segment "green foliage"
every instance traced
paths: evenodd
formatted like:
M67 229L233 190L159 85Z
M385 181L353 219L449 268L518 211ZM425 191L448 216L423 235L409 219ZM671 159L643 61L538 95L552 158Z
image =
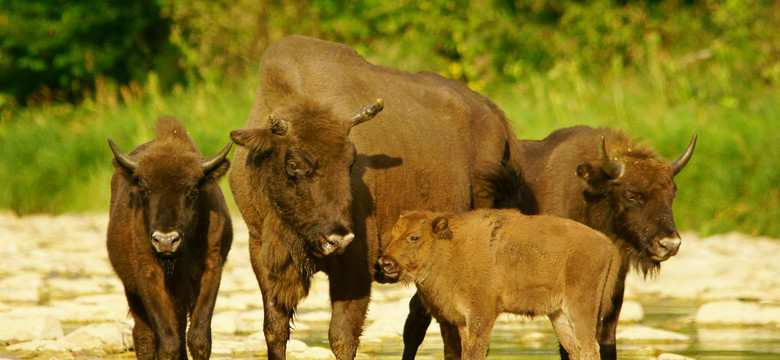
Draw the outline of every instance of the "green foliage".
M170 94L160 95L159 90L148 87L143 90L146 95L143 99L129 98L128 105L114 106L88 101L76 108L70 105L50 106L26 110L18 114L15 121L5 122L0 129L0 153L5 155L0 164L0 178L4 178L0 193L0 208L9 209L18 214L71 212L78 211L107 211L109 200L109 182L113 169L110 162L113 157L107 144L107 138L111 138L122 150L128 152L137 146L153 139L152 129L157 118L169 113L181 120L205 156L215 153L227 145L229 131L240 127L248 116L256 85L255 81L244 81L237 87L193 86L187 89L178 88ZM231 200L228 190L225 195Z
M704 235L734 231L757 235L780 236L780 224L776 221L780 216L780 147L775 145L780 115L780 88L768 89L737 107L719 102L705 103L698 102L670 103L664 90L646 86L651 81L650 74L628 72L622 77L600 82L579 77L558 77L551 74L534 76L529 83L499 90L491 96L513 121L519 139L542 139L555 129L582 124L617 127L654 148L661 155L672 161L680 155L695 132L699 137L693 157L684 170L674 178L679 189L673 206L678 228L695 230Z
M20 213L107 210L109 177L113 171L105 139L110 136L124 151L151 139L151 127L158 116L169 113L183 120L205 155L224 147L229 131L241 126L249 112L256 84L256 67L266 47L285 36L297 33L348 44L373 62L413 72L427 70L460 80L495 100L513 120L520 138L540 139L556 128L578 124L616 126L649 143L669 160L678 156L694 132L700 137L692 162L676 178L679 189L674 208L679 228L696 230L706 234L736 230L752 234L780 237L780 148L774 144L780 116L780 2L768 0L649 1L503 0L342 1L162 0L137 3L29 1L0 0L0 152L5 156L0 164L0 207ZM23 82L22 76L48 76L53 91L94 91L77 106L62 103L26 108L15 106L13 96L26 85L38 90L40 82ZM171 85L179 68L184 70L188 86Z
M26 1L0 0L0 81L3 97L13 97L16 102L30 101L34 102L78 99L93 88L97 80L102 77L118 83L127 83L132 79L142 79L153 66L155 57L159 58L164 52L167 41L169 24L159 17L159 8L154 0L131 1L76 1L30 0Z

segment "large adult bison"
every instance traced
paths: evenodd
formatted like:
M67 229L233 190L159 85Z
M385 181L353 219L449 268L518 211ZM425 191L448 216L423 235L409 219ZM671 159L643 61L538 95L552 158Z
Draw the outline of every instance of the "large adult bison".
M661 263L677 253L681 242L672 214L672 203L677 189L673 179L689 161L693 153L697 137L693 136L688 146L680 157L670 162L662 158L646 145L638 144L621 132L611 128L591 128L584 125L555 131L540 141L524 140L519 142L522 167L525 182L522 188L520 210L527 214L549 214L576 220L604 233L616 243L621 252L622 261L620 275L613 300L613 312L604 318L597 335L601 348L602 359L616 359L615 333L623 298L626 275L631 266L645 275L658 271ZM569 358L565 351L561 348L562 358Z
M109 145L114 155L115 172L111 181L111 194L107 242L108 253L111 264L123 283L130 311L134 319L133 338L137 359L187 359L187 347L194 359L208 359L211 352L211 319L221 277L222 268L231 246L232 232L231 222L224 198L216 181L228 171L230 161L225 158L233 144L228 144L222 151L205 159L180 123L172 117L164 117L159 120L155 130L156 140L141 145L128 154L123 152L109 139ZM187 330L188 314L190 326Z
M493 187L486 180L498 172L512 172L517 142L503 114L492 102L461 84L427 72L413 74L371 64L347 46L295 35L276 43L267 49L260 66L260 83L250 116L243 128L232 132L231 137L238 146L229 178L232 192L249 230L251 261L262 293L264 305L264 328L269 358L284 358L291 320L297 304L309 291L311 275L320 270L329 276L332 315L328 334L332 351L340 359L354 358L368 305L374 265L385 245L383 238L402 211L417 209L445 211L461 211L507 201L490 194Z

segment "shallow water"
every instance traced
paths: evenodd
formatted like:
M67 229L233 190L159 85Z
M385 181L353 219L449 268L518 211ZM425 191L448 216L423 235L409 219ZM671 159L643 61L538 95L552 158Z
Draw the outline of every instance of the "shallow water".
M673 353L700 360L733 360L740 359L759 360L780 359L780 329L768 327L711 327L697 328L692 320L701 304L673 300L643 301L645 316L640 325L681 333L690 336L690 342L675 342L633 343L618 342L618 358L623 359L653 359L663 353ZM550 360L559 359L557 340L547 320L527 321L520 319L518 323L504 322L497 323L492 336L488 359L511 359ZM403 347L401 338L375 342L362 341L361 352L373 359L400 359ZM437 335L429 334L418 352L418 359L443 359L441 338ZM315 327L304 337L298 337L311 346L327 347L327 323L320 327ZM618 329L625 325L621 324Z

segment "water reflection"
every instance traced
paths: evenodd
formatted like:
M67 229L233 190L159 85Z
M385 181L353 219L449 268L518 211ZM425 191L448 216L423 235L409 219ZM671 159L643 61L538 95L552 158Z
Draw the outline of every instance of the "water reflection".
M759 360L780 359L780 329L772 328L742 327L718 328L697 328L693 320L693 316L701 304L686 302L677 300L647 301L643 300L645 318L640 324L688 335L691 341L651 342L641 341L634 343L622 341L618 343L619 359L638 360L654 359L665 353L672 353L700 360L733 360L738 359ZM499 319L493 333L489 359L509 359L550 360L559 359L557 339L546 318L530 320L519 317L505 317ZM400 359L403 346L400 338L377 343L363 344L361 352L372 359ZM418 359L439 359L443 358L441 337L437 334L428 334L420 349ZM632 326L621 323L621 327Z

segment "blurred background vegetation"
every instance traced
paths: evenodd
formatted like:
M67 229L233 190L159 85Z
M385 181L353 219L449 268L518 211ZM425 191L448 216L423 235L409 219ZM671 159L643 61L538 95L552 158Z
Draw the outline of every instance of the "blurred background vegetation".
M106 1L0 0L0 208L20 214L107 210L111 168L106 138L111 137L125 152L150 139L155 119L168 113L182 120L206 156L219 150L228 140L228 132L242 126L249 112L256 87L256 70L266 46L291 34L302 34L347 44L374 63L413 72L428 70L459 80L492 98L510 117L520 138L540 139L556 128L578 124L615 126L650 144L669 160L678 157L694 132L700 137L692 162L676 178L679 189L674 208L679 228L707 234L731 231L780 237L780 147L776 143L780 130L780 1L703 0L637 1L514 0L344 1L170 0Z

